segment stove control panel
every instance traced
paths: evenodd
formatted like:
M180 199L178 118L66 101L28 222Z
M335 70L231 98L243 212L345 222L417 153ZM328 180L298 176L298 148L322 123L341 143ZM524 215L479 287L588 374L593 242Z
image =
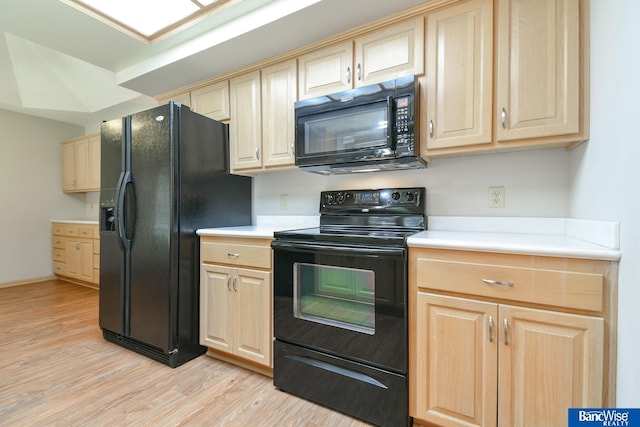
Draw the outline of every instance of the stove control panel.
M371 212L382 213L386 211L397 211L398 208L404 209L408 209L413 212L420 212L424 213L425 195L425 188L391 188L389 189L353 190L325 191L321 193L320 213L327 212L342 212L357 211L361 213Z

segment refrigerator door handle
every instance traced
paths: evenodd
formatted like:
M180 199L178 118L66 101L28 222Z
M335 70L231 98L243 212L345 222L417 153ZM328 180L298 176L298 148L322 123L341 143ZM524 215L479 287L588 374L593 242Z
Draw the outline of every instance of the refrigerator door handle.
M126 237L126 226L124 218L125 212L125 199L127 186L132 183L131 174L130 170L121 174L120 184L117 189L116 196L117 203L116 208L116 221L117 233L121 248L126 251L130 250L131 240Z
M124 192L123 189L123 183L125 175L124 170L120 175L116 187L115 199L114 214L114 226L117 238L121 249L124 250L124 244L120 230L122 221L121 210L121 205L123 205L123 200L121 203L121 197ZM122 200L124 199L122 196Z

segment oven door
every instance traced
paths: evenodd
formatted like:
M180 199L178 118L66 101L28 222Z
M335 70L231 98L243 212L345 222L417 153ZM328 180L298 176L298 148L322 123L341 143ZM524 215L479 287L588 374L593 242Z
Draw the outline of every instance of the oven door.
M369 247L365 248L330 245L282 242L276 239L272 244L274 252L274 336L278 340L402 373L407 372L407 264L406 249L399 247Z

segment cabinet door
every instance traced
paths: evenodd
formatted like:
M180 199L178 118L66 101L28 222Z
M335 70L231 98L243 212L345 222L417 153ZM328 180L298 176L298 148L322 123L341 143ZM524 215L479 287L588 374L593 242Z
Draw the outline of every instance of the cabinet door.
M233 296L231 284L233 276L233 269L222 266L201 264L200 293L200 344L233 354Z
M78 140L74 143L75 149L75 173L76 191L87 191L90 187L91 172L89 167L90 163L90 155L89 138L82 138L84 139Z
M88 190L95 191L100 191L101 161L101 142L100 133L89 137L88 141L89 147L89 169L90 173L89 175Z
M62 187L64 192L69 192L75 190L75 147L73 142L66 142L62 144Z
M78 254L80 265L79 263L78 278L79 278L88 282L93 282L93 240L86 239L78 240L77 247Z
M262 164L262 155L261 151L262 139L260 88L260 72L256 71L231 79L230 84L230 105L231 109L230 130L230 159L231 171L250 168L260 168Z
M475 144L491 143L492 135L492 116L493 4L491 0L473 0L451 7L445 8L428 16L427 21L427 87L426 92L427 104L427 121L426 132L428 149L444 148Z
M294 165L294 132L295 128L294 117L294 104L297 98L296 60L291 60L262 69L262 105L263 119L262 142L264 154L263 166L271 166Z
M422 16L408 21L388 27L356 39L355 46L354 86L361 86L393 79L398 77L410 75L420 75L424 73L424 20Z
M579 62L580 36L580 0L499 0L497 21L498 52L496 120L497 140L508 140L552 136L579 132L580 92L580 66Z
M299 97L302 99L333 93L352 88L353 74L353 43L349 41L319 49L304 55L299 58L299 72L298 76L299 82Z
M230 116L229 101L229 82L227 80L216 83L191 91L192 110L215 120L222 121L229 120Z
M602 407L603 355L603 319L594 317L509 306L500 306L501 327L500 331L499 426L559 426L568 424L568 407Z
M246 269L237 269L233 282L233 287L236 299L235 330L235 352L239 356L263 365L271 366L272 327L271 276L269 272Z
M497 304L417 292L416 355L416 370L409 380L414 382L410 388L414 395L415 413L410 415L438 425L450 425L483 426L496 425L497 361Z

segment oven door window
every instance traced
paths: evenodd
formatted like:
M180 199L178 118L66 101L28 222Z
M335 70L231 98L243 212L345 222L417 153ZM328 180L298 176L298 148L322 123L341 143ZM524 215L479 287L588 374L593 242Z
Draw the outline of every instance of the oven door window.
M375 271L295 262L294 267L294 314L296 318L312 321L368 334L375 334Z

